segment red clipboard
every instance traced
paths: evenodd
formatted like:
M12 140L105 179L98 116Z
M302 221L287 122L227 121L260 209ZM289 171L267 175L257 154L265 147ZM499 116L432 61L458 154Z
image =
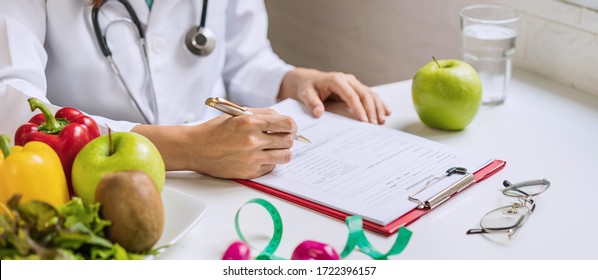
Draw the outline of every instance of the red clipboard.
M257 190L318 212L330 216L339 220L344 221L349 214L320 204L316 202L304 199L288 193L249 180L236 179L232 180L234 181ZM387 236L389 236L396 232L402 226L406 226L412 223L424 215L433 210L422 210L415 208L387 225L380 225L367 220L363 220L363 227L368 230ZM476 183L480 182L493 175L505 167L506 162L501 160L495 160L473 174L475 179L472 183L462 189L468 188ZM458 194L456 192L451 198Z

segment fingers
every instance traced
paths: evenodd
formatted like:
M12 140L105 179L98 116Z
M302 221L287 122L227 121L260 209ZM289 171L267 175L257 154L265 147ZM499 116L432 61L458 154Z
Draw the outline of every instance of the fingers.
M192 148L196 148L187 165L192 167L181 167L216 177L225 178L254 178L271 171L275 165L289 162L292 157L291 149L294 143L294 134L296 130L296 125L290 117L279 115L271 110L257 110L261 114L248 115L231 117L227 115L222 115L200 125L190 127L190 139L193 139L191 143L200 145L188 145Z
M322 101L319 97L316 91L313 87L307 87L304 94L299 95L299 101L306 105L315 117L319 117L323 114L324 110L324 106Z
M259 147L265 149L290 149L293 145L295 140L293 134L285 133L264 133L264 140L265 138L264 144Z
M259 177L268 173L272 171L275 167L275 165L273 164L264 164L259 167L257 174L254 175L247 179L255 178Z
M242 172L238 177L247 179L254 178L261 176L273 170L277 164L284 164L290 162L292 158L292 153L290 149L274 149L270 150L261 150L253 154L253 159L250 164L240 169L245 169L245 172Z
M292 158L292 153L290 149L275 149L271 150L262 150L256 153L252 156L254 160L244 168L246 172L243 172L236 177L251 179L249 178L255 178L263 175L273 170L277 164L282 164L290 162Z
M332 80L333 84L332 86L333 90L349 107L356 115L360 121L368 122L369 121L366 109L362 103L362 99L358 91L355 90L349 83L347 79L344 74L340 73L335 73Z
M324 110L323 102L335 98L340 99L346 103L359 120L376 124L384 123L386 118L390 113L388 106L367 86L360 82L354 75L337 72L323 72L312 69L297 68L285 75L278 98L287 98L289 97L297 99L310 109L313 115L317 117L321 116Z
M381 124L385 123L386 116L390 115L390 110L386 104L382 101L376 93L367 86L363 84L353 75L340 73L333 73L334 77L332 80L333 84L333 89L338 96L349 106L361 121L377 124Z
M380 123L377 113L377 107L375 99L368 88L359 82L352 74L349 78L348 83L354 88L356 93L358 94L362 104L366 112L369 122L376 124Z
M249 116L245 116L245 121L248 121L247 125L251 127L255 127L259 128L262 132L277 133L288 133L295 134L297 130L297 126L294 120L290 116L274 114L260 114L262 113Z
M386 116L390 116L391 112L386 103L383 102L379 97L376 92L368 88L370 92L370 94L374 97L374 101L376 105L376 109L377 113L378 121L381 125L385 123Z
M297 126L293 119L289 116L283 115L278 114L274 109L266 108L251 108L250 111L254 113L254 115L246 116L244 120L248 122L246 125L250 127L256 126L264 132L281 133L292 133L294 134L297 130Z
M280 133L295 133L297 130L297 125L291 117L285 115L281 115L273 109L269 108L251 108L248 110L254 113L254 114L245 117L244 121L248 122L243 126L251 128L256 127L263 132Z
M231 124L230 132L234 133L238 137L237 146L241 147L245 147L245 150L281 149L288 149L292 147L294 143L294 136L297 131L297 125L291 117L283 115L254 114L245 116L233 117L228 120Z
M263 157L260 161L264 164L282 164L290 162L292 158L292 154L291 150L287 149L276 149L274 150L264 150L262 154L262 158Z

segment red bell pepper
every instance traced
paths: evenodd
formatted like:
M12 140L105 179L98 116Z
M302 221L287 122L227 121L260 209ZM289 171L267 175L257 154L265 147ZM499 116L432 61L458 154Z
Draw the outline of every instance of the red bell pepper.
M95 121L78 110L70 107L65 107L58 110L54 116L45 104L38 99L34 98L28 99L31 110L40 109L42 113L36 115L30 119L28 123L24 124L18 128L15 134L15 144L21 146L31 141L39 141L48 144L58 154L66 176L70 195L73 196L74 192L71 182L71 169L73 161L78 153L86 144L100 135L99 129Z

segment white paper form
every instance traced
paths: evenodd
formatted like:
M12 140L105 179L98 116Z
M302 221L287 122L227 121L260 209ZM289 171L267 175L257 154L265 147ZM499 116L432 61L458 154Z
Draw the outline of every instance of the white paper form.
M476 171L491 162L490 158L473 155L464 151L386 127L360 122L327 112L320 118L312 118L295 100L286 100L272 107L280 113L293 117L299 128L299 133L311 140L311 145L296 140L292 149L293 157L290 163L279 165L270 173L252 181L322 204L353 215L360 215L366 219L385 226L418 205L408 200L409 196L419 189L431 178L445 173L447 169L457 166L466 168L470 172ZM431 185L417 196L420 200L425 200L459 180L463 175L453 175Z

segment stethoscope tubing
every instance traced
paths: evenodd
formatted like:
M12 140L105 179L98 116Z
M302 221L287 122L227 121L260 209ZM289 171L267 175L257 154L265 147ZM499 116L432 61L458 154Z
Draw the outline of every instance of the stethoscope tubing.
M126 9L131 19L123 18L111 23L102 31L99 24L98 15L100 8L108 1L104 1L99 7L94 7L92 10L92 22L94 30L98 43L103 54L107 59L113 71L125 89L128 96L147 124L158 124L158 111L156 95L153 85L153 81L149 65L149 60L147 52L147 46L145 38L145 33L137 15L128 0L118 0ZM147 113L143 109L140 103L132 92L114 60L106 39L106 36L110 27L116 22L125 22L134 25L138 33L140 47L143 54L143 60L144 66L148 79L150 79L143 84L149 84L150 92L149 102L151 112L153 116L153 120L151 120Z
M111 67L121 83L130 99L142 116L145 122L149 124L159 124L158 117L159 119L156 93L153 84L153 79L151 74L148 54L144 29L135 11L128 0L117 0L125 7L131 19L121 18L108 24L103 32L99 24L98 15L100 9L109 1L105 0L98 6L93 8L91 13L93 28L98 44L103 54L107 59ZM143 61L147 79L144 82L144 88L149 84L149 93L151 94L148 98L149 108L153 116L153 121L143 109L140 103L134 95L120 71L114 60L110 49L107 42L106 37L112 24L123 21L127 23L135 26L139 39L139 43L143 57ZM215 44L215 37L212 31L205 27L207 15L208 0L203 0L201 15L199 26L191 28L186 34L184 43L192 54L200 56L207 56L213 51ZM197 43L199 37L203 43Z
M206 21L207 15L208 0L203 0L203 3L201 16L199 26L199 28L205 28Z
M107 1L103 1L99 7L94 7L92 10L92 22L95 34L99 45L101 49L103 54L107 57L112 55L107 43L106 38L99 25L98 15L99 11ZM145 41L145 33L143 29L140 21L136 13L128 0L116 0L119 2L125 7L133 22L138 32L139 37Z

